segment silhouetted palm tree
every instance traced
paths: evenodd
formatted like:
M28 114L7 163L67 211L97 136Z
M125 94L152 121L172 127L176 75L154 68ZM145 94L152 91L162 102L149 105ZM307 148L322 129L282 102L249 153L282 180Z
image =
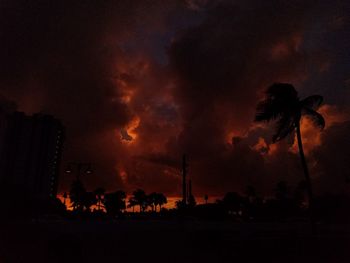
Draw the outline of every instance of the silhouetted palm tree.
M64 192L63 197L63 203L66 207L66 200L68 196L66 192Z
M71 205L72 203L73 210L78 210L82 211L84 207L84 197L86 193L85 187L84 186L80 180L76 180L72 183L69 194Z
M186 207L186 203L182 200L177 200L175 203L176 209L181 210L185 209Z
M273 137L273 142L279 141L291 134L296 132L300 157L306 181L306 186L308 195L310 212L312 213L313 199L313 195L310 177L308 168L304 153L300 129L300 123L302 115L308 116L313 122L317 126L323 129L325 125L325 121L321 114L316 111L323 102L323 97L319 95L310 96L302 100L299 99L298 94L294 87L290 84L284 83L275 83L268 88L266 92L266 98L258 104L255 121L260 122L264 121L267 122L275 120L277 121L277 127L275 135Z
M137 204L137 201L132 197L130 198L129 198L127 207L130 208L132 208L132 212L134 213L134 209Z
M150 207L151 205L152 212L156 211L157 206L156 201L157 203L157 195L159 195L155 192L153 192L147 196L147 202Z
M82 203L82 204L86 211L90 212L93 205L96 205L97 201L96 197L94 192L85 192L83 196Z
M157 206L159 206L159 210L160 212L162 208L162 204L163 205L167 203L167 199L165 195L161 193L156 193L155 204L155 210Z
M120 190L115 192L106 194L104 199L103 200L104 206L105 204L106 211L108 214L113 215L121 214L121 213L125 208L125 202L126 194L124 191L120 191Z
M105 192L105 189L101 187L100 187L98 188L97 188L94 192L96 196L97 204L97 208L100 212L101 208L101 207L103 200Z
M140 212L144 212L147 208L148 204L147 200L147 196L145 192L141 189L137 189L137 190L133 192L133 196L132 198L140 208Z

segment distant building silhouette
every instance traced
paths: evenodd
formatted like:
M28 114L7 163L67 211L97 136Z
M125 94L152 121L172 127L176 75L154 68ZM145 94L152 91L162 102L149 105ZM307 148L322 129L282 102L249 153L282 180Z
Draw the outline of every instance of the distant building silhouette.
M39 114L28 116L21 112L14 112L7 114L2 114L0 122L0 184L4 186L10 186L14 192L20 191L30 198L37 199L45 199L56 196L57 191L59 168L64 137L64 128L60 121L49 115Z

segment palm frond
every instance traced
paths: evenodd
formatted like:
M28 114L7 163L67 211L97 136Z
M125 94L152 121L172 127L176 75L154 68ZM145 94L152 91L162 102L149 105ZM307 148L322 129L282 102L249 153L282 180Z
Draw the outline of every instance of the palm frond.
M294 131L295 127L295 119L293 116L289 116L285 115L277 122L276 131L275 135L273 137L273 142L275 142L279 141L283 139L289 135Z
M317 110L319 108L323 101L323 96L319 95L313 95L303 99L300 103L302 108L308 108L313 110Z
M295 89L291 84L281 83L275 83L269 87L266 91L266 98L258 104L256 111L255 121L269 121L281 118L282 115L293 112L297 109L298 105L298 98L297 93Z
M323 129L325 126L325 121L322 115L315 111L315 110L308 108L303 108L303 113L309 117L311 119L315 126L320 127L318 128Z
M298 94L293 85L286 83L273 83L266 91L266 95L269 97L274 98L280 100L288 101L299 98L298 97Z
M282 112L270 99L266 99L266 100L260 102L257 107L256 110L255 121L257 122L266 121L266 122L274 120L278 118L282 113Z

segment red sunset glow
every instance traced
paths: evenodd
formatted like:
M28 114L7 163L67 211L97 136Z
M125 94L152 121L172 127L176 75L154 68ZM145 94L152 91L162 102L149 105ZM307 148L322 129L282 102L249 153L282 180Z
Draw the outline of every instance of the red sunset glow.
M257 102L264 96L263 91L274 82L292 82L302 98L312 94L322 94L326 100L320 111L326 119L326 129L320 133L306 118L301 121L306 153L313 163L318 163L320 145L327 145L334 133L341 132L349 117L348 76L335 74L335 69L342 68L337 72L347 72L337 50L346 50L346 41L323 47L319 39L343 33L349 21L338 7L327 8L304 3L265 5L251 5L224 1L211 5L205 1L158 1L147 7L137 2L121 4L106 3L103 8L96 10L89 5L76 10L82 13L81 17L67 13L59 13L61 9L59 5L33 18L34 5L23 10L23 22L14 23L15 28L5 31L9 39L23 39L14 45L4 41L1 45L6 66L2 68L0 82L3 103L14 102L17 109L28 113L47 112L62 120L67 130L67 136L63 154L62 167L71 161L85 161L93 163L94 173L84 176L88 190L100 186L109 190L124 189L129 193L139 187L149 192L158 191L174 196L181 195L181 155L187 152L190 162L189 175L193 181L194 193L200 197L206 194L220 196L229 190L242 191L247 184L259 183L263 177L262 191L268 193L278 177L281 156L290 154L297 159L297 150L294 138L272 145L273 126L253 123ZM61 193L67 191L73 179L62 171L59 189ZM299 166L294 172L291 180L295 182L301 178ZM56 15L63 19L40 23ZM322 19L306 14L313 9Z

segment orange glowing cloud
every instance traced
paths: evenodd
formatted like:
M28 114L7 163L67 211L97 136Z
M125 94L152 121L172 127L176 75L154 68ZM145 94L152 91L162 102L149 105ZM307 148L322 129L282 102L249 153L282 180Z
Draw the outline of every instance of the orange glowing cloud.
M269 146L264 139L265 138L260 137L257 143L253 147L254 150L263 154L267 153L268 151L269 153Z
M304 150L307 155L311 151L316 147L322 144L322 133L314 125L311 119L307 117L303 117L301 121L301 133L303 142ZM350 114L346 111L340 111L336 106L328 105L324 105L317 111L324 117L326 124L325 129L327 129L335 124L344 122L350 119ZM290 150L295 153L298 152L298 148L297 141L296 137L295 137L293 145Z
M325 118L326 122L326 128L327 128L335 124L344 122L349 120L350 118L350 113L348 109L342 110L338 110L340 109L336 106L332 105L324 105L317 111Z
M129 143L134 143L138 136L138 134L136 131L139 126L140 122L140 118L137 116L135 116L124 129L121 129L120 133L122 141L122 142Z

